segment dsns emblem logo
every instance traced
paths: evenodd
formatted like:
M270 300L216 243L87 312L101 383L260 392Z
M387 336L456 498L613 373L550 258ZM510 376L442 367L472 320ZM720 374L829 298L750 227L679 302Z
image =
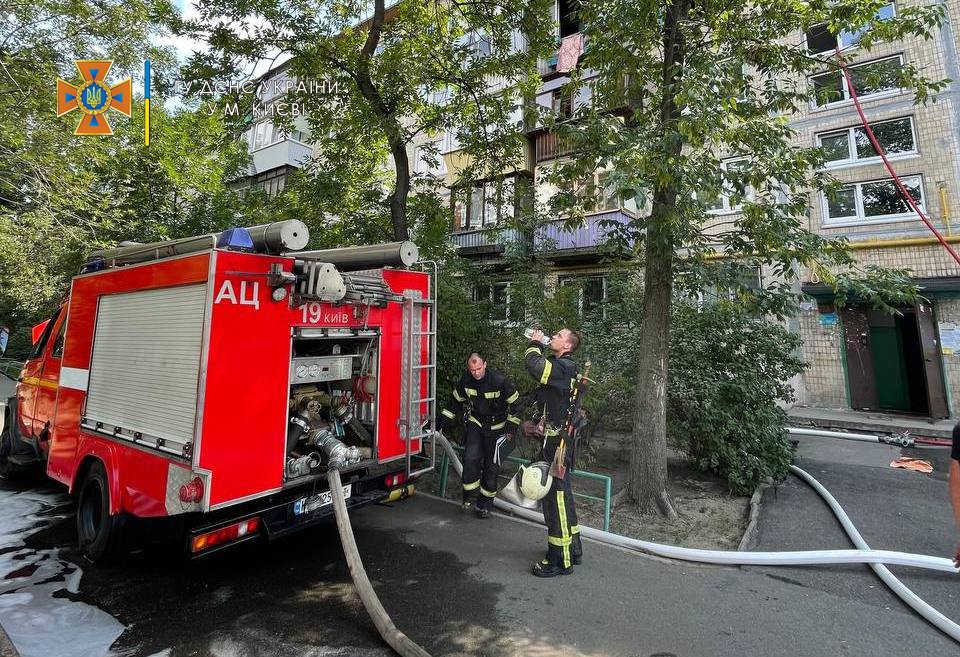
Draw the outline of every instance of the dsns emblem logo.
M108 86L105 81L112 65L112 60L79 60L75 62L83 81L78 87L61 79L57 79L57 117L61 116L78 108L83 115L74 135L112 135L113 131L106 116L107 111L112 109L128 117L131 115L132 83L130 77L114 86Z

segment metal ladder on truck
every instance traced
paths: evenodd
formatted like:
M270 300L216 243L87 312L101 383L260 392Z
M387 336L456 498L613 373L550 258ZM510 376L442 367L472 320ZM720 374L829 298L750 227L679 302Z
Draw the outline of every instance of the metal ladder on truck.
M434 469L436 448L435 427L437 404L437 280L438 269L435 261L425 261L419 264L431 268L428 289L427 298L417 298L405 293L403 310L404 368L401 395L402 403L400 423L401 434L405 441L406 475L409 479ZM429 456L423 456L423 440L430 438ZM412 453L412 446L419 439L421 447L420 453ZM422 354L423 340L426 336L426 353ZM421 321L426 313L426 322ZM421 385L425 376L426 383Z

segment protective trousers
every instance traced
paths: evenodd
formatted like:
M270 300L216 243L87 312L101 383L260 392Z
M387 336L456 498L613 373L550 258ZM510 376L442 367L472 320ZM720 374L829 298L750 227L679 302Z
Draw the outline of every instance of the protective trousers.
M491 509L497 492L499 467L496 457L499 436L486 430L471 422L466 422L464 435L463 482L463 503L474 503L478 509Z
M547 526L548 544L546 559L550 564L569 568L575 559L579 562L582 555L582 546L575 504L570 481L571 473L573 469L573 446L567 445L564 461L567 468L566 478L562 480L557 477L553 477L551 489L541 503L544 519ZM559 437L550 437L545 444L542 455L545 462L552 463L555 452L560 442Z

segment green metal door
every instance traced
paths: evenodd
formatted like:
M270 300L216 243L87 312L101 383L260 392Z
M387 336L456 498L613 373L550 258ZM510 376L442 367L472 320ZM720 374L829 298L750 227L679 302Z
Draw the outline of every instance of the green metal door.
M870 330L875 378L879 408L887 410L909 411L911 408L906 361L903 345L903 337L893 321L880 325L871 325ZM886 315L892 320L892 316Z

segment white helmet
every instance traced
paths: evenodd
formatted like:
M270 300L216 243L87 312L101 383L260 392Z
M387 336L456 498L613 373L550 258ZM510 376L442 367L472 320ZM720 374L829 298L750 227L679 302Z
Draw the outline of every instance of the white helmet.
M552 477L550 474L550 465L543 461L533 463L526 467L521 466L519 476L521 493L527 498L531 500L540 500L546 496L552 485Z

